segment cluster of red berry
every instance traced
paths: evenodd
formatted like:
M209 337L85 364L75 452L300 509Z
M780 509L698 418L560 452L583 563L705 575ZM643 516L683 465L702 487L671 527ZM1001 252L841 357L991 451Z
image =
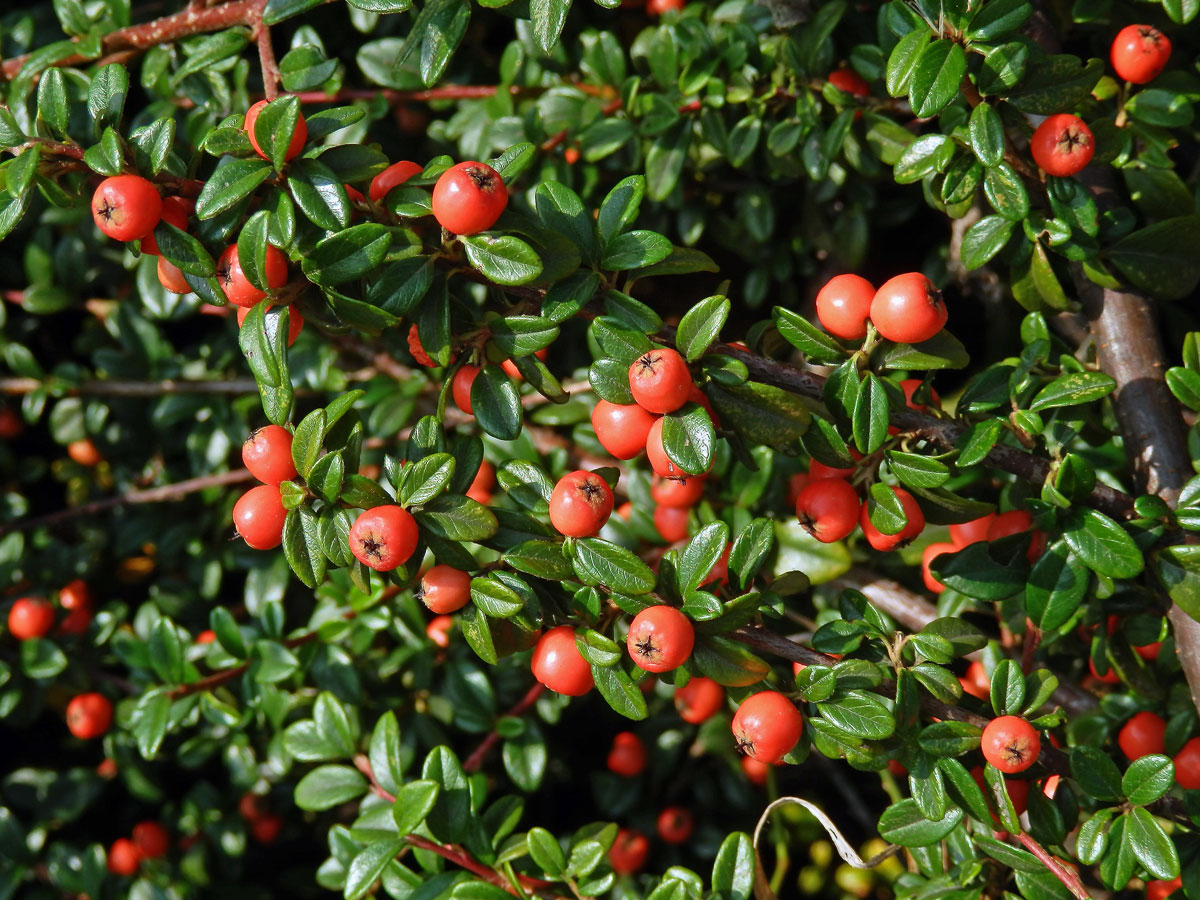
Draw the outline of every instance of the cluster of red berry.
M816 310L819 321L829 333L844 340L861 341L867 336L869 322L883 338L899 343L918 343L931 339L945 326L949 316L942 296L930 279L918 271L894 276L877 289L866 278L853 274L843 274L830 279L820 290L816 298Z
M250 489L237 501L233 509L233 520L238 533L251 548L261 550L272 549L280 545L287 513L283 505L280 484L297 476L297 471L292 458L292 434L281 426L269 425L255 431L243 444L242 453L243 463L253 476L263 484Z
M157 821L150 820L141 822L134 826L130 838L119 838L113 842L107 853L107 867L109 872L116 875L130 876L137 872L143 861L160 858L166 855L170 847L170 837L165 827Z
M7 622L10 633L18 640L22 641L44 637L53 629L56 616L54 605L47 599L40 597L21 597L10 608ZM93 600L91 590L83 579L74 579L59 591L58 604L67 613L58 624L58 633L73 636L81 635L86 631L93 618Z

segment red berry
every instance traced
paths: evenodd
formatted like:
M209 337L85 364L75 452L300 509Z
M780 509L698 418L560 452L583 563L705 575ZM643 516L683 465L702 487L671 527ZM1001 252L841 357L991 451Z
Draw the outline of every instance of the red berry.
M91 202L93 218L97 227L107 236L120 241L130 241L143 238L152 233L162 214L162 198L153 184L142 176L125 174L104 179L96 189Z
M186 231L188 219L194 209L194 203L190 200L177 196L170 196L162 200L160 221L169 223L179 229ZM153 230L142 238L140 248L142 253L159 256L160 252ZM185 293L188 291L176 291L176 293Z
M903 488L893 487L892 490L900 500L908 523L896 534L886 535L881 532L871 523L867 503L862 503L860 525L868 542L875 550L888 551L902 548L918 536L924 528L925 522L922 510L910 493Z
M1034 728L1025 719L1007 714L994 719L985 726L981 740L981 749L986 760L1005 774L1014 774L1027 770L1035 763L1040 753L1041 745L1040 738Z
M113 712L111 702L102 694L91 692L75 696L68 704L66 710L66 720L68 728L74 736L83 739L92 739L100 736L107 732L111 724Z
M1030 139L1030 149L1035 163L1048 175L1064 177L1076 174L1088 165L1094 153L1094 138L1088 126L1078 117L1068 113L1061 113L1047 117L1037 128Z
M761 786L766 784L770 767L771 764L762 762L749 756L743 756L740 761L742 770L746 777L751 783Z
M728 570L728 562L732 544L727 544L722 554L714 564L702 583L702 586L709 585L715 581L720 587L728 587L729 583Z
M1154 642L1154 643L1133 647L1134 651L1143 659L1150 661L1156 661L1161 650L1161 642Z
M1182 887L1181 875L1177 877L1171 881L1155 880L1147 880L1145 884L1145 896L1146 900L1164 900Z
M251 283L245 274L238 257L237 244L230 244L221 255L217 264L216 277L229 302L235 305L248 308L252 307L267 296L266 292L258 289ZM269 289L276 289L286 285L288 278L287 257L277 248L269 244L266 250L264 272Z
M93 603L93 598L91 590L87 583L82 579L77 578L67 583L59 592L59 603L65 609L69 610L90 609Z
M591 667L577 649L574 630L568 625L560 625L548 631L540 637L534 649L531 660L531 669L535 678L549 689L568 696L581 696L591 690L594 684Z
M1149 711L1143 711L1136 714L1123 725L1118 734L1118 745L1127 758L1132 761L1147 755L1163 753L1166 722L1161 716Z
M591 472L580 470L564 475L554 487L549 503L549 514L551 525L559 532L570 537L587 537L596 535L612 513L614 502L613 493L603 478Z
M660 414L670 413L682 407L687 400L693 384L687 364L681 355L673 349L660 347L646 352L633 362L629 370L630 387L635 402L649 412Z
M211 629L206 629L196 635L195 642L198 645L203 645L212 643L216 641L216 637L215 632Z
M392 189L404 183L413 176L422 173L422 167L412 161L400 161L391 165L374 177L369 188L369 194L371 201L377 203L383 200Z
M1019 816L1025 813L1027 809L1027 801L1030 783L1026 780L1005 778L1004 783L1006 792L1013 806L1015 813ZM983 767L977 766L972 769L970 773L989 802L989 806L995 806L992 791L986 780ZM992 820L998 822L994 815Z
M677 806L671 806L662 810L657 820L657 830L661 839L670 844L681 844L687 841L693 831L693 817L687 809Z
M842 91L858 97L865 97L870 95L870 85L855 71L849 68L843 68L830 72L827 79L830 84Z
M698 385L692 382L688 392L687 401L694 402L701 406L706 412L714 428L721 429L721 422L706 394L702 391Z
M591 419L597 438L609 453L618 459L626 460L634 458L645 448L648 434L657 418L638 404L622 405L600 399L592 410Z
M677 12L682 10L685 6L685 0L647 0L645 8L648 15L654 17L659 17L669 12L673 11Z
M793 703L784 695L775 691L764 691L752 695L744 700L738 708L733 718L732 729L739 751L764 763L773 763L783 758L799 741L803 728L802 716Z
M656 506L653 515L653 522L659 534L664 542L671 544L684 540L689 534L689 521L690 513L687 508L677 507Z
M277 838L283 827L284 822L282 817L274 813L268 813L248 823L250 834L256 842L264 845L273 843Z
M947 322L948 314L940 292L924 274L915 272L898 275L884 283L875 294L871 302L870 317L880 335L886 339L898 343L919 343L930 339L940 332Z
M931 563L938 555L956 552L959 548L951 542L934 542L927 546L922 553L922 576L926 588L933 593L939 594L945 590L945 585L936 579L930 570Z
M349 545L354 556L365 565L377 571L391 571L409 560L416 548L419 535L415 519L408 511L398 506L386 505L366 510L358 516L349 532Z
M162 286L166 291L177 294L186 294L192 292L192 288L186 279L182 271L165 257L159 256L156 269L158 278Z
M1010 510L993 516L988 524L987 541L996 541L1008 536L1033 530L1033 519L1031 514L1024 510ZM1026 552L1027 558L1031 564L1040 556L1045 544L1045 535L1035 530Z
M980 541L988 540L988 530L996 514L990 513L980 518L963 523L951 524L949 530L951 541L956 547L961 548Z
M704 491L705 476L684 475L670 478L655 477L651 487L651 498L661 507L690 508L700 501Z
M877 290L869 281L855 274L843 274L834 277L824 285L818 293L815 301L817 317L823 327L833 336L846 340L860 341L866 337L871 304ZM834 80L831 74L830 81Z
M609 861L614 872L619 875L631 875L637 872L645 865L649 852L649 841L644 835L634 829L620 829L612 847L609 851Z
M691 654L694 644L694 629L689 618L674 606L658 605L641 610L632 621L627 638L627 648L635 664L647 671L658 673L672 670L683 664Z
M807 485L811 479L808 473L802 472L797 472L789 477L787 487L788 503L789 507L794 508L801 492Z
M450 641L450 632L454 624L454 618L448 615L438 615L429 622L426 627L426 634L432 643L441 648L448 648Z
M857 492L847 481L839 478L810 480L797 499L795 512L804 530L819 541L826 543L839 541L851 534L858 523L861 505Z
M8 441L17 439L24 431L24 422L12 409L6 406L0 405L0 439Z
M473 415L473 407L471 401L471 389L476 378L481 371L480 367L469 364L465 364L458 369L454 376L451 387L452 395L455 405L463 412L469 415Z
M437 362L433 358L428 355L420 341L418 327L415 323L410 326L407 341L410 352L413 356L415 361L421 365L432 368L437 366Z
M119 838L111 846L107 855L107 869L112 874L120 876L131 876L139 869L142 857L141 853L131 839Z
M256 123L260 113L267 106L268 101L264 99L253 104L245 115L243 127L255 152L263 159L269 159L269 154L261 148L255 134ZM307 127L304 116L299 114L291 140L285 153L285 160L291 160L300 154L307 139Z
M923 404L914 403L913 397L917 389L924 383L922 379L904 379L898 385L903 391L908 408L921 412L927 411L927 406ZM936 391L931 388L929 390L930 400L935 404L940 405L940 398Z
M626 521L630 521L634 511L633 502L627 501L618 506L616 510L616 514Z
M97 765L96 772L99 777L109 779L115 777L118 772L118 767L115 761L110 758L106 758Z
M242 449L242 459L245 466L256 479L265 484L276 484L296 478L298 473L292 458L292 435L286 428L272 424L256 429L244 443Z
M569 165L573 165L577 163L581 156L579 148L574 147L567 147L564 151L564 161Z
M295 306L289 306L287 346L292 346L304 328L304 318ZM238 307L236 315L239 328L241 328L253 307ZM267 299L268 309L274 305L273 301Z
M502 177L488 165L478 162L471 161L458 164L447 170L439 177L432 194L432 213L443 228L455 235L471 235L487 230L494 225L507 205L508 193Z
M465 495L485 505L489 503L492 497L491 491L495 485L495 468L487 459L481 461L480 466L470 487Z
M20 641L44 637L53 627L55 616L53 605L44 598L25 597L17 600L10 609L8 617L8 628L12 635Z
M964 676L959 677L959 681L965 692L981 700L986 701L990 700L990 680L982 663L978 661L971 661Z
M170 844L169 834L163 825L156 821L151 820L139 823L132 828L132 840L144 859L153 859L165 856L168 851Z
M82 466L93 467L103 461L103 457L91 439L86 438L67 444L67 455L74 461Z
M674 704L681 718L691 724L700 724L715 715L724 705L725 693L723 687L711 679L701 676L692 676L685 686L676 689L674 693Z
M1186 789L1200 789L1200 737L1188 740L1174 758L1175 774L1176 783Z
M511 379L524 380L514 360L508 359L501 363L502 369ZM538 360L545 361L548 355L548 347L537 351L533 354Z
M1166 65L1171 55L1171 42L1161 31L1149 25L1128 25L1118 32L1111 47L1110 58L1114 69L1119 77L1134 84L1145 84L1157 77Z
M625 777L634 777L640 774L645 769L647 756L644 742L635 734L628 731L622 731L615 736L607 758L607 766L609 770L618 775Z
M1094 660L1089 657L1088 664L1089 671L1091 675L1101 682L1107 684L1116 684L1120 682L1120 677L1114 668L1113 669L1110 665L1102 675L1096 667Z
M441 614L454 612L462 608L469 602L471 577L468 573L444 564L432 566L423 576L418 596L430 611Z
M667 456L662 438L663 418L658 418L653 423L648 433L645 446L647 457L653 471L661 477L681 477L687 474L680 468Z
M279 486L275 484L264 484L252 488L240 497L233 509L233 522L238 533L251 548L258 550L270 550L280 545L287 511L283 506Z
M857 469L855 465L843 469L825 465L814 458L810 460L808 475L810 481L826 478L847 478L853 475ZM858 461L862 459L862 454L852 448L848 451L853 460Z
M92 611L88 608L81 608L70 611L59 624L58 631L62 634L76 636L84 634L92 622L93 616Z

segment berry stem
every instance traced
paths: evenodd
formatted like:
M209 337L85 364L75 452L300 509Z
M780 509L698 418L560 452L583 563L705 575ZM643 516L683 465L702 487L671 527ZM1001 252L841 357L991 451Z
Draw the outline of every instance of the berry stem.
M1076 873L1065 867L1033 838L1022 831L1016 835L1021 844L1031 853L1040 860L1053 875L1079 900L1091 900L1091 897Z
M500 736L494 727L462 764L465 772L471 773L479 770L488 754L498 741ZM533 707L537 700L545 692L545 685L536 682L515 705L502 714L501 718L517 718Z

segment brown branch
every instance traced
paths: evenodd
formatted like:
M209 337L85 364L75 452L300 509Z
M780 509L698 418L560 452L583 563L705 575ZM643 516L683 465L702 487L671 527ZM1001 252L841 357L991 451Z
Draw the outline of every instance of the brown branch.
M463 763L463 770L469 773L480 769L487 755L499 740L499 734L494 727ZM545 690L545 685L538 683L531 687L525 695L511 708L503 714L502 718L513 718L521 716L533 706Z
M255 394L258 389L254 379L204 380L183 380L167 379L156 381L122 380L118 379L95 379L74 385L61 392L54 392L55 396L100 396L155 397L171 394ZM0 394L16 396L31 393L47 386L47 382L40 379L15 377L0 378Z
M234 0L217 6L207 7L189 7L181 12L149 22L115 30L101 38L101 56L127 51L140 51L192 35L216 31L239 25L253 27L260 22L266 0ZM32 54L27 54L0 62L0 77L9 82L17 76ZM52 63L56 66L70 66L93 62L80 54L73 54Z
M278 95L278 91L281 80L281 74L277 64L271 40L270 28L261 22L261 17L255 26L255 39L259 55L261 72L264 88L265 99L269 101L274 100Z
M1090 900L1092 899L1076 873L1067 868L1047 851L1034 839L1029 835L1022 831L1015 835L1023 846L1043 863L1050 872L1079 900Z
M135 489L120 495L0 525L0 536L39 527L52 527L77 518L91 516L128 505L177 501L191 494L211 488L240 484L255 480L245 468L229 472L194 478L150 489Z

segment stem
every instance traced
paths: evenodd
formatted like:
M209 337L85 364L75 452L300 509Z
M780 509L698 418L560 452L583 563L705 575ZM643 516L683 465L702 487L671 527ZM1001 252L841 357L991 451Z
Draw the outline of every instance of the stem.
M265 97L269 101L274 100L278 95L278 90L281 79L281 74L277 65L271 41L270 28L261 22L261 18L255 27L255 38L259 54Z
M493 728L463 763L463 768L467 773L478 771L481 767L487 755L499 740L499 733ZM545 685L538 683L531 687L523 697L511 708L503 714L504 718L521 716L533 706L545 690Z
M1054 857L1029 835L1020 831L1016 836L1023 846L1043 863L1050 872L1079 900L1091 900L1090 895L1085 888L1076 873L1066 868Z
M99 500L47 514L27 518L0 526L0 537L12 532L23 531L39 527L51 527L77 518L89 516L128 505L176 501L194 493L216 487L224 487L254 481L253 477L245 468L215 475L203 476L154 488L131 490L124 494Z
M202 380L181 380L167 379L156 381L122 380L117 379L95 379L74 385L61 392L51 391L56 396L104 396L155 397L171 394L255 394L258 389L254 379ZM23 395L44 388L49 382L40 379L16 377L0 378L0 394Z

